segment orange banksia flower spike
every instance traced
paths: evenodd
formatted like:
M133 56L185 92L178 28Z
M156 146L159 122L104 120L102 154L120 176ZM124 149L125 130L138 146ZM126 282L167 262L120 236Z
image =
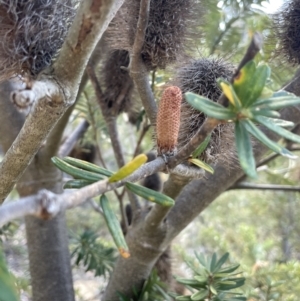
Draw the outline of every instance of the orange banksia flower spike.
M178 134L180 125L180 114L182 97L182 93L180 88L176 86L172 86L165 89L162 95L158 110L157 119L156 129L157 139L157 149L159 155L173 155L176 151L178 138Z

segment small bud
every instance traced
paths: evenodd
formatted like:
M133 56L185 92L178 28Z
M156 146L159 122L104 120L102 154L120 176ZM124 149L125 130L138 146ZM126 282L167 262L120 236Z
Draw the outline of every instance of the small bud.
M182 94L180 88L175 86L172 86L165 89L162 96L158 109L156 130L157 134L157 144L158 154L161 155L161 154L172 155L176 150L177 145L178 135L180 124L180 112L181 108Z

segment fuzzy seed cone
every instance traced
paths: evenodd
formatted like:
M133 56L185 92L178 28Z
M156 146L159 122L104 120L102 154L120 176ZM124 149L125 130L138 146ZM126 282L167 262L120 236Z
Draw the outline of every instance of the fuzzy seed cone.
M157 142L157 146L158 154L165 154L169 155L173 154L176 150L178 138L178 133L180 125L180 109L182 98L182 94L180 88L174 86L170 86L164 90L159 104L157 116L156 128Z
M234 72L234 68L231 64L227 63L221 59L215 58L205 58L197 60L192 60L183 66L176 69L177 73L172 83L180 87L182 94L189 91L206 97L216 102L221 94L221 90L218 85L216 80L219 78L230 80ZM228 124L224 125L220 125L213 131L211 140L206 150L198 159L211 163L215 163L219 160L230 163L236 159L234 139L234 133L232 125ZM201 112L190 106L183 97L181 108L181 120L178 141L178 150L184 147L196 133L207 117Z
M107 107L111 114L115 116L121 113L121 112L130 110L132 107L132 96L134 85L132 80L127 70L121 69L121 67L128 67L129 61L129 55L128 51L124 50L117 50L109 53L105 61L102 69L103 79L103 83L105 87L105 91L104 96Z
M278 55L283 55L289 63L291 63L294 65L300 64L300 0L291 0L286 2L283 6L281 11L274 16L274 24L276 39L276 41L279 41L279 47L276 51Z
M39 73L52 64L53 60L57 54L63 43L69 27L75 14L75 6L76 0L37 0L33 1L15 0L0 0L0 81L7 79L13 76L20 75L30 78L36 78Z
M199 30L200 21L203 14L203 5L197 0L152 0L150 4L149 20L144 43L141 54L144 62L150 71L159 68L163 69L168 65L180 59L180 57L185 56L187 51L194 46L200 35ZM140 0L125 0L123 5L110 25L108 31L109 39L110 43L114 49L123 49L131 51L134 41L139 12Z

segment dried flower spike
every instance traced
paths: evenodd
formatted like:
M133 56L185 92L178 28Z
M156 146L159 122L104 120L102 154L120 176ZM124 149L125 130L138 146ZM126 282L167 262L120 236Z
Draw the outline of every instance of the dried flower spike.
M285 3L282 8L281 11L274 16L274 23L276 39L276 42L279 41L279 46L276 52L284 56L288 62L294 65L300 65L300 0L290 0Z
M172 155L176 151L177 145L178 135L180 124L180 112L182 97L181 88L174 86L172 86L165 89L162 96L158 109L156 129L157 139L157 149L159 155Z

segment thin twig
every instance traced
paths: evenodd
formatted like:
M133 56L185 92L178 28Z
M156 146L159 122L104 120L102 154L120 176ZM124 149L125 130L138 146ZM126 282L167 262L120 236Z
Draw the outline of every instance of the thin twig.
M131 76L135 83L142 101L146 114L150 120L150 121L153 126L156 122L157 106L155 102L154 96L149 82L149 73L146 68L145 64L143 63L141 55L141 51L143 47L145 36L146 29L148 24L149 13L150 7L150 0L141 0L140 5L139 18L138 20L136 33L132 51L130 55L130 63L129 67Z
M70 154L71 152L74 148L77 142L84 134L88 128L90 124L89 123L87 120L82 120L78 126L75 129L68 137L61 146L59 150L58 154L60 157L64 157Z
M291 191L300 192L300 186L285 185L267 184L257 184L244 182L240 182L236 184L229 188L229 190L239 189L256 190L264 190L283 191Z
M88 201L94 210L99 213L103 216L103 212L101 208L93 199L89 199Z
M111 115L109 111L108 111L104 102L104 95L96 75L94 69L91 65L87 65L87 72L95 91L97 99L97 102L99 105L106 124L109 135L111 140L112 146L117 163L119 168L123 166L125 163L123 153L119 139L117 127L116 122L116 117Z
M144 137L150 128L150 125L148 124L144 124L144 125L141 132L139 137L137 143L133 156L134 157L138 155L139 153L140 146L142 142Z
M240 17L241 16L237 16L228 21L225 26L225 29L222 31L221 32L217 39L215 39L215 41L213 45L212 46L211 50L210 55L213 55L217 47L221 41L224 36L231 27Z
M103 167L107 169L107 167L103 158L100 145L98 140L96 124L94 117L93 111L92 111L91 107L90 100L86 92L84 92L85 97L87 101L87 105L89 113L90 121L93 131L93 136L96 143L96 149L98 153L99 159Z

